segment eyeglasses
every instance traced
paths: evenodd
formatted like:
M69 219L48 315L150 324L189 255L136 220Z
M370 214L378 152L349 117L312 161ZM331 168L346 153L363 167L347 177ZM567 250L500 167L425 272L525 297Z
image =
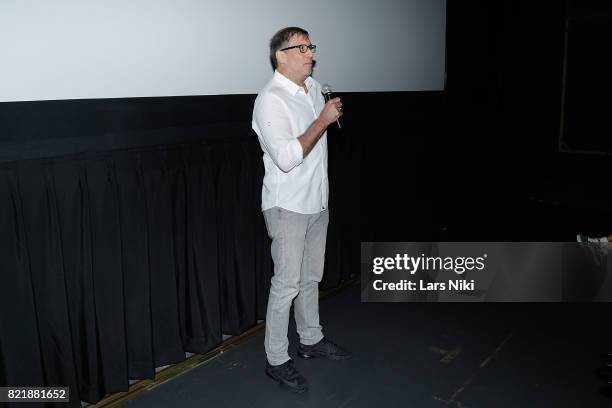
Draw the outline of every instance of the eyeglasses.
M284 48L279 51L284 51L296 48L299 48L300 53L306 53L308 49L312 51L312 53L316 53L316 49L317 47L316 45L312 45L300 44L301 45L297 45Z

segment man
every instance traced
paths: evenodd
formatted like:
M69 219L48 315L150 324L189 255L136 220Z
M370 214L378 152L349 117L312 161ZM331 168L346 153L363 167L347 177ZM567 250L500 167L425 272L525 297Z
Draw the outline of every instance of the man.
M327 145L326 129L342 115L342 104L339 97L324 103L320 84L311 77L316 46L312 45L307 31L297 27L288 27L277 32L270 41L270 60L275 71L273 77L260 92L255 102L252 125L262 146L265 171L262 193L262 208L269 236L272 240L271 249L274 267L266 315L265 348L267 359L266 374L285 387L297 392L305 392L308 388L307 381L295 368L288 354L288 340L287 336L290 307L295 297L294 313L300 341L298 355L304 358L321 356L337 360L350 357L350 353L324 337L319 323L318 302L318 286L323 274L326 237L329 218L328 207Z

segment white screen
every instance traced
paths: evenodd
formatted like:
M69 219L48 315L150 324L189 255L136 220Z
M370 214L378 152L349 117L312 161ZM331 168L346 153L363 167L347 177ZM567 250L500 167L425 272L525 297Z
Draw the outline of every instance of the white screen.
M319 82L332 84L334 91L353 92L444 90L446 0L312 0L308 2L295 2L284 0L55 0L1 0L0 5L0 101L232 94L256 94L272 75L268 57L268 40L280 27L299 26L309 31L312 43L317 44L317 66L313 75Z

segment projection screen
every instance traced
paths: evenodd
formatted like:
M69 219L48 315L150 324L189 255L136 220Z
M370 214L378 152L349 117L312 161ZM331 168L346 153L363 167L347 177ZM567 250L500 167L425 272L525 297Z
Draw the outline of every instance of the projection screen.
M277 29L287 26L301 26L310 32L312 42L317 45L315 78L334 87L334 91L356 92L444 90L445 72L445 40L446 0L312 0L306 3L281 0L104 0L3 0L0 4L0 48L3 54L0 66L0 101L11 101L228 94L256 94L272 73L268 58L268 40Z

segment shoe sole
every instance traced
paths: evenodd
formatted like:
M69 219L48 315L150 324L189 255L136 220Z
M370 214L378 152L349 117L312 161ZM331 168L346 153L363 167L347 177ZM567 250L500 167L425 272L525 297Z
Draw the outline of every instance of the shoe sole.
M305 359L320 357L323 357L332 360L336 361L350 359L351 355L342 356L334 355L330 355L322 353L306 353L300 352L298 351L297 355L302 358Z
M293 387L287 384L281 380L277 378L276 378L267 372L266 371L266 375L273 380L279 384L281 388L285 390L290 391L294 393L300 394L304 393L308 390L308 386L302 387Z

